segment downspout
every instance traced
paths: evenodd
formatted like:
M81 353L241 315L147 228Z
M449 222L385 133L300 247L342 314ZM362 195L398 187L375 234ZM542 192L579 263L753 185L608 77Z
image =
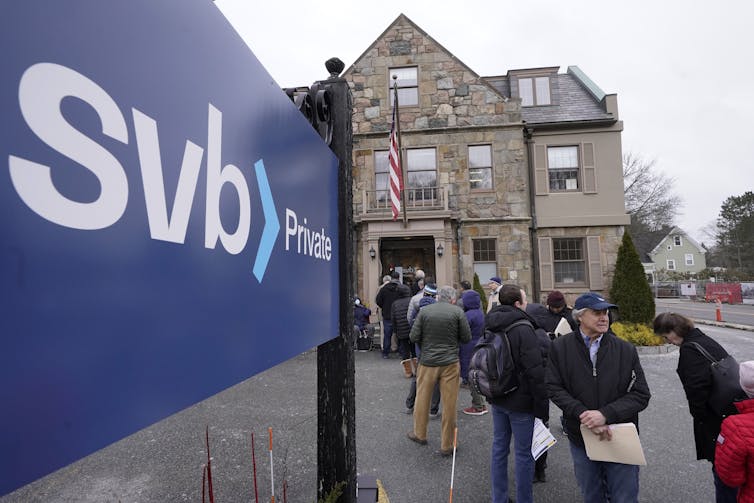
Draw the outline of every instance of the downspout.
M458 285L464 279L463 274L462 246L461 227L461 220L459 219L457 223L456 230L456 238L458 253L457 252L458 266ZM468 281L473 284L473 275Z
M527 162L529 183L530 213L531 217L530 234L531 264L532 262L532 286L531 299L536 302L540 302L540 280L538 254L537 229L537 223L535 199L536 193L534 171L534 151L533 128L524 126L524 136L527 152Z

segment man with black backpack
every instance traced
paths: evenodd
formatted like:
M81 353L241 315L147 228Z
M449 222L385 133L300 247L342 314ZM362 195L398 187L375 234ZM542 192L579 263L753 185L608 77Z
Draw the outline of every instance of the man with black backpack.
M507 337L518 381L518 387L499 397L488 397L493 419L493 435L491 463L492 503L509 503L508 464L511 436L515 437L514 450L515 463L516 503L530 503L534 500L532 488L535 465L531 452L531 447L535 416L545 421L548 417L547 400L542 353L534 328L536 324L525 312L526 294L519 286L507 284L501 287L498 293L498 304L486 315L485 329Z

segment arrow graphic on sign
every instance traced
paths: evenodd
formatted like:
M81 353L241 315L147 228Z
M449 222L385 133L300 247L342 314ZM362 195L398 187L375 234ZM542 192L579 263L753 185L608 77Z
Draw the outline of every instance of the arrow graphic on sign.
M254 165L261 198L264 216L265 220L265 224L260 241L253 268L253 273L260 284L262 282L272 251L275 241L279 232L280 226L265 169L263 160L259 159Z

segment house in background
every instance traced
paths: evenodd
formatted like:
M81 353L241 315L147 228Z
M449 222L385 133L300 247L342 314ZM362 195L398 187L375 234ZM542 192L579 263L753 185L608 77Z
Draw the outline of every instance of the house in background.
M608 290L624 226L630 222L624 207L620 134L616 95L606 95L575 66L560 75L557 67L512 70L498 77L481 77L405 16L401 14L342 75L350 84L353 100L353 182L357 291L365 299L373 299L383 275L395 268L409 284L417 268L436 278L437 284L456 284L477 274L483 284L493 275L521 285L535 300L542 300L552 288L565 292L570 301L586 290ZM406 221L392 219L388 189L388 149L393 106L392 84L397 82L405 190Z
M650 283L654 283L666 279L669 273L689 274L695 275L706 268L705 249L679 227L667 227L657 231L635 238L635 244Z

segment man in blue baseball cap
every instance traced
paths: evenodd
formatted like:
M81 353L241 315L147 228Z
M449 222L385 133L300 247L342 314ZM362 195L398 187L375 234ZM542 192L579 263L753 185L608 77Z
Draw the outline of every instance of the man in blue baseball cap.
M581 427L586 427L583 435L595 435L606 442L611 440L610 424L633 422L638 427L638 413L646 408L651 396L636 349L632 344L620 339L609 331L609 309L617 307L595 292L587 292L576 299L572 316L579 326L577 330L554 340L550 348L547 375L547 383L549 398L564 412L564 429L568 437L576 478L585 502L608 501L638 501L639 485L639 467L634 465L589 460L585 450Z

